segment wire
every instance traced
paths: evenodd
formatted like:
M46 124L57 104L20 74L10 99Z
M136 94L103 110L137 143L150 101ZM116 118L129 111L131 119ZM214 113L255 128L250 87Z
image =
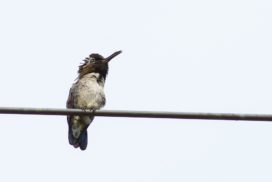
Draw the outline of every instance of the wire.
M0 114L21 114L44 115L91 115L103 117L122 117L145 118L156 118L179 119L190 119L213 120L227 120L260 121L272 121L272 114L244 114L222 113L211 113L177 112L170 112L148 111L138 111L116 110L101 110L93 111L77 109L67 109L45 108L33 108L11 107L0 107Z

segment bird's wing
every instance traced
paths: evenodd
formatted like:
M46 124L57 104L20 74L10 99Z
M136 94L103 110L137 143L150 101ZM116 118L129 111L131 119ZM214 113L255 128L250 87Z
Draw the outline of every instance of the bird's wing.
M69 92L68 98L66 102L66 108L73 108L74 105L73 100L74 100L73 96L72 87Z
M66 108L74 108L74 85L70 88L68 98L66 104ZM67 115L67 121L70 129L71 121L71 116L69 115Z
M67 100L66 104L66 108L74 108L74 100L73 91L73 87L71 87L69 91L68 99Z

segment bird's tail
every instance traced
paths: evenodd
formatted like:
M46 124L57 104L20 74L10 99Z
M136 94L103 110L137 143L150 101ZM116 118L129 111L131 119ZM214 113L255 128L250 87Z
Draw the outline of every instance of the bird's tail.
M88 134L86 129L84 132L82 132L78 140L78 143L81 150L85 150L87 148L88 142Z
M71 129L69 129L68 137L69 141L69 143L75 147L76 148L80 147L81 150L85 150L87 148L88 142L88 136L87 129L82 132L79 137L80 138L75 138L72 133Z

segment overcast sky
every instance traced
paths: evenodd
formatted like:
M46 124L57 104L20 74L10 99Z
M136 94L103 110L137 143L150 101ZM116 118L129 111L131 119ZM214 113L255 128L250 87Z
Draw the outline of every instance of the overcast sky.
M268 0L226 0L222 1L210 0L193 0L189 1L173 0L147 0L129 1L121 0L111 1L99 0L89 1L49 0L45 1L23 0L1 0L0 5L0 58L1 62L0 73L1 87L0 106L27 107L64 108L70 87L77 75L78 66L86 56L92 53L99 53L105 56L122 49L122 54L112 61L105 87L107 102L105 109L206 112L263 113L272 114L272 73L271 69L272 63L272 3ZM0 115L0 140L1 144L0 159L0 181L45 181L64 181L68 182L81 181L110 182L199 182L241 182L272 181L272 123L264 122L211 121L154 119L110 118L97 117L89 128L89 144L87 150L83 152L68 145L66 117L62 116L42 116Z

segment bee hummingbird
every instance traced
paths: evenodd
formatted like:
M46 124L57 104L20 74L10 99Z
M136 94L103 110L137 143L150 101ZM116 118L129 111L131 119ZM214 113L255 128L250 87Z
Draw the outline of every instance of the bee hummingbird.
M121 53L121 51L118 51L106 58L100 55L95 53L84 59L84 61L79 67L78 76L74 83L70 89L68 99L66 105L67 108L76 108L86 110L97 110L101 108L105 105L106 101L105 95L103 90L105 81L108 71L108 64L110 60ZM87 129L90 124L93 120L94 116L83 115L79 116L75 115L67 116L68 126L68 135L69 143L76 148L80 147L81 150L85 150L87 148L88 140Z

